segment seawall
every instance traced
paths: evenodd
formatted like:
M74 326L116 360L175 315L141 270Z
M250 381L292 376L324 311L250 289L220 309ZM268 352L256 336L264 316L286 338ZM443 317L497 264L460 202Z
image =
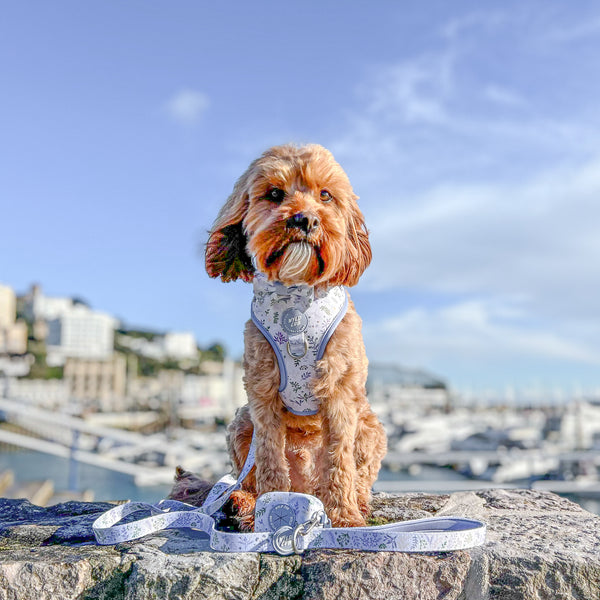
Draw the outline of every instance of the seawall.
M492 490L444 495L420 494L376 495L373 515L394 521L438 515L455 515L483 520L489 525L486 545L466 551L428 554L378 553L329 550L310 550L302 556L283 557L267 554L221 554L198 550L205 547L205 541L179 531L165 532L112 547L102 547L91 543L91 523L110 504L74 502L42 508L23 500L0 499L0 600L53 600L126 598L132 600L211 598L249 600L285 599L344 600L366 599L439 600L525 599L530 600L600 600L600 518L558 495L528 490Z

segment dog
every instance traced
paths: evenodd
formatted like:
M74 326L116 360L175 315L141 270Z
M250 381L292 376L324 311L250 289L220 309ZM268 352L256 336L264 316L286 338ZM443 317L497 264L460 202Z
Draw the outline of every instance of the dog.
M254 434L255 440L255 466L231 499L246 529L252 528L255 499L269 491L293 491L315 495L321 499L334 526L365 526L373 488L387 445L385 431L368 404L365 388L368 364L361 332L362 323L345 288L355 285L371 260L371 249L363 216L348 177L329 151L318 145L282 145L268 149L242 174L210 230L205 253L205 265L209 276L227 282L239 279L254 284L252 318L245 326L244 381L248 403L238 411L228 430L228 444L235 475L242 469Z

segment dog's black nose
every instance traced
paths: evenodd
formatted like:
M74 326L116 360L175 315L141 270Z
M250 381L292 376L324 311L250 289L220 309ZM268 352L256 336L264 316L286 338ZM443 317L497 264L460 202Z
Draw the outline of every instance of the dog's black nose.
M311 232L319 226L319 221L317 217L313 215L306 215L302 213L297 213L288 219L287 224L288 228L299 228L307 234Z

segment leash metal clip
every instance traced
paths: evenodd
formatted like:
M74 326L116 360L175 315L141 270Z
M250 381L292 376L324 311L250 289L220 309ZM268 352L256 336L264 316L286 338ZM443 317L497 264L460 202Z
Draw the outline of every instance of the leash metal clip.
M307 536L318 524L325 525L328 520L324 511L318 511L309 520L293 528L289 526L284 526L280 528L273 534L272 543L274 550L282 556L288 556L294 553L300 555L304 553L305 549L303 542L303 538Z

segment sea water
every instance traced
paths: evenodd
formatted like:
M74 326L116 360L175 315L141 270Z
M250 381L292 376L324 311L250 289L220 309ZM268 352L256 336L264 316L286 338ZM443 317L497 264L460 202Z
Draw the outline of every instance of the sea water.
M17 484L32 481L52 480L56 491L63 491L75 487L76 491L91 490L94 494L95 501L129 500L155 503L166 497L171 489L171 485L137 486L131 476L84 463L73 463L68 459L31 451L0 452L0 472L11 469L14 473ZM443 483L466 478L450 469L424 466L415 474L410 474L404 471L398 473L384 470L380 472L378 489L385 490L385 481L415 481L415 489L418 489L418 481L439 481L439 493L447 492ZM571 494L566 496L587 510L600 515L600 500L584 498Z

